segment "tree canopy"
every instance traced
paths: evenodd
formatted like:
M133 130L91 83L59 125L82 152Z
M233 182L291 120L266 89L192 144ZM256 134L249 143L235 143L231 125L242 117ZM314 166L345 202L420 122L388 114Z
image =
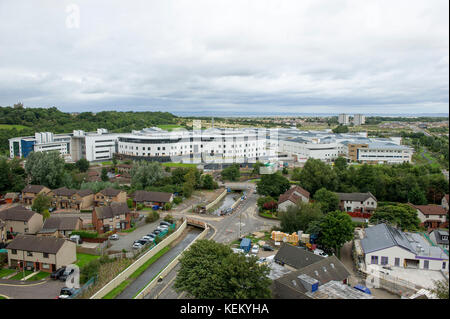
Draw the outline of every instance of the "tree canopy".
M59 152L31 152L26 159L25 170L30 178L30 184L37 184L46 186L52 189L60 187L64 184L65 180L70 179L70 177L64 168L65 162L60 156Z
M270 196L276 198L281 194L285 193L290 188L290 184L289 180L285 177L278 173L272 174L263 174L257 184L257 190L258 194L266 196Z
M312 203L308 203L300 202L296 205L288 206L287 210L279 213L278 216L280 220L280 226L283 232L289 233L296 232L300 230L306 231L312 222L321 220L323 216L319 205Z
M320 205L322 212L326 214L328 212L337 210L339 206L339 199L336 193L335 193L324 188L320 188L314 195L314 201Z
M417 215L417 210L407 204L399 204L391 203L385 204L381 203L378 206L373 215L371 216L370 221L372 223L389 223L399 228L403 231L414 231L419 229L420 221Z
M347 213L340 211L333 211L335 212L330 212L323 217L320 223L320 230L319 243L328 251L334 251L338 257L340 255L340 250L343 245L348 241L353 239L354 232L354 228L353 223L350 217Z

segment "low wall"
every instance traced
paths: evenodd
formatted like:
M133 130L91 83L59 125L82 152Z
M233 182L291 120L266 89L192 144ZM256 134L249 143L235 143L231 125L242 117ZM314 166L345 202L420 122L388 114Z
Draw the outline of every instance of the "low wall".
M227 192L226 188L215 200L210 203L206 205L206 210L207 210L215 205L226 196Z
M147 261L162 249L167 246L180 236L185 229L188 221L184 220L180 227L173 233L163 240L157 245L146 253L131 265L123 271L93 295L90 299L101 299L112 290L122 283L125 280Z
M150 291L152 289L157 285L158 279L160 277L165 277L178 263L178 261L182 254L181 253L171 261L159 274L159 275L152 280L135 298L136 299L143 299ZM207 226L202 233L197 236L185 249L184 251L188 250L192 244L194 244L197 240L202 239L205 237L209 230L209 227Z

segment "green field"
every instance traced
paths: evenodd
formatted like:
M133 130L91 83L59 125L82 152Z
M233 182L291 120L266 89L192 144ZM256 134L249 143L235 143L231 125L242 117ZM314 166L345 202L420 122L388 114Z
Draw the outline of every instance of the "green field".
M16 128L14 129L20 130L29 128L29 127L21 125L7 124L0 124L0 129L11 129Z
M182 126L175 124L168 124L166 125L159 125L156 127L163 129L163 130L172 131L174 129L178 128L182 128Z
M91 261L96 259L100 258L100 256L94 255L85 254L81 253L77 253L77 261L75 264L79 267L81 268L82 267Z

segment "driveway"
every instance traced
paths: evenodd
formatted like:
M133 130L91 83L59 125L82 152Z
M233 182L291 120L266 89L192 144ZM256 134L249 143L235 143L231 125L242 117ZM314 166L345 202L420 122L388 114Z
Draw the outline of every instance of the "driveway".
M163 219L159 219L159 220L152 223L146 224L137 228L133 232L127 233L119 233L120 239L118 240L109 240L112 245L107 251L116 251L120 252L123 248L128 251L132 251L132 246L135 240L137 240L150 233L159 225L162 220Z
M65 286L65 282L54 280L46 280L35 282L20 281L14 280L10 280L0 279L0 294L12 299L53 299L59 295L61 288Z

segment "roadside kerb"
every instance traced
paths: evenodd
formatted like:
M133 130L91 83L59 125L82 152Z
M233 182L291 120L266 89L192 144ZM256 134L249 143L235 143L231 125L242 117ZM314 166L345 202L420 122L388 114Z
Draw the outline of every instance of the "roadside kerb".
M90 299L100 299L102 298L111 291L118 286L132 274L141 266L163 248L167 246L180 236L187 227L187 221L185 218L180 227L173 233L163 240L153 248L141 257L118 275L93 295Z
M215 200L205 206L206 210L210 209L212 207L218 203L222 198L226 196L227 192L227 189L225 189Z
M134 299L143 299L150 291L157 284L159 277L163 277L167 275L178 263L178 261L182 253L181 253L173 259L146 287L145 286L139 294L134 297ZM207 224L207 226L201 234L200 234L186 247L184 251L188 250L192 244L194 244L197 240L202 239L205 237L209 230L209 226Z

